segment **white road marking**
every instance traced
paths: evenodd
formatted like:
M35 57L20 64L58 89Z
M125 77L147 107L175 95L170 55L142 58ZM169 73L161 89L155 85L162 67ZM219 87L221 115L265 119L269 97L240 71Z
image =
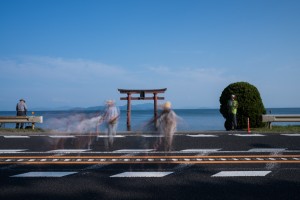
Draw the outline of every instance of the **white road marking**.
M122 173L110 176L111 177L113 178L118 177L163 177L173 173L174 172L125 172L123 173Z
M155 150L153 149L122 149L120 150L116 150L113 152L131 152L129 153L136 152L149 152Z
M286 150L285 148L256 148L248 150L248 152L282 152Z
M78 172L27 172L29 173L17 174L19 175L9 176L12 177L61 177L77 173Z
M234 136L245 137L261 137L266 135L258 134L233 134Z
M75 153L89 151L92 149L58 149L56 150L47 151L47 152L52 153Z
M15 153L23 151L26 151L28 149L0 149L0 153Z
M261 176L265 176L271 172L272 171L222 171L216 174L212 175L212 177L244 177Z
M105 135L100 135L96 137L100 138L109 138L109 136ZM123 138L126 136L120 135L117 135L112 137L116 138Z
M9 138L7 139L14 138L31 138L28 136L24 136L18 135L20 136L16 135L12 135L8 136L2 136L5 138Z
M192 152L201 153L205 153L216 152L220 150L221 149L184 149L186 150L181 150L181 152Z
M191 134L186 135L189 137L219 137L215 135L201 134L195 134L197 135Z
M142 135L142 137L150 138L149 137L151 138L152 137L156 138L159 137L165 137L162 135Z
M300 136L300 134L282 134L280 135L287 136Z
M52 138L75 138L75 136L67 135L55 135L51 136L48 137Z

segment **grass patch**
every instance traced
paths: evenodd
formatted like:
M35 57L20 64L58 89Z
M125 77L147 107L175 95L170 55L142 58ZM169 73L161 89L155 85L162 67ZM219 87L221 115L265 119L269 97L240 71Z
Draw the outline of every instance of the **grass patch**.
M272 126L272 129L267 128L269 127L259 128L254 128L251 130L252 132L269 133L300 133L300 125L290 125L286 126Z
M37 132L45 132L45 130L41 128L37 128L37 127L34 129L23 129L7 128L0 128L0 132L4 132L17 133L22 133Z

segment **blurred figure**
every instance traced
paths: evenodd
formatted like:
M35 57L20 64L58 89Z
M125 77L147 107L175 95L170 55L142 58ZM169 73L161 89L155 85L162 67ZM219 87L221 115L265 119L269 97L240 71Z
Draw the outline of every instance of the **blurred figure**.
M162 136L164 136L165 141L164 145L165 149L165 151L171 151L173 139L173 136L176 130L177 124L177 117L175 113L171 108L171 104L168 100L163 106L163 110L161 114L159 116L156 122L156 126L159 132ZM160 139L160 144L161 142L161 137Z
M16 108L17 116L26 116L27 114L27 106L24 99L20 99L19 102L18 104L17 102ZM18 129L19 128L19 124L21 129L25 128L24 127L24 123L16 123L16 129Z
M107 100L106 103L106 107L105 111L100 119L100 123L101 122L103 121L105 124L107 129L107 133L108 141L106 139L105 144L105 146L107 149L112 147L113 145L113 141L116 134L118 124L119 116L120 118L120 113L119 109L115 106L115 102L112 100Z
M231 125L232 129L233 130L237 129L237 117L236 117L238 105L238 101L236 99L236 95L232 94L231 97L231 98L228 102L228 108L231 121Z

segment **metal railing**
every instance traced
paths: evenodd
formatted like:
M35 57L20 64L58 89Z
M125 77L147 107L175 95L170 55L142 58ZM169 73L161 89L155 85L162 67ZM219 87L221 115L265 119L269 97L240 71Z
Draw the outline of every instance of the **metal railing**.
M272 124L270 123L275 122L300 122L300 114L279 114L277 115L262 115L262 122L266 122L267 123L269 128L271 129L272 128Z
M31 123L32 125L32 129L34 129L35 125L35 123L43 123L43 116L0 116L0 127L1 127L6 123Z

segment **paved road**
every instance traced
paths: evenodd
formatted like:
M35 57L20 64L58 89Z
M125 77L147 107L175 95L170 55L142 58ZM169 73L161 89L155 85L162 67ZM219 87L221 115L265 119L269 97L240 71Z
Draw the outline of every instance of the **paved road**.
M151 134L134 134L118 135L111 146L106 145L107 140L104 136L72 135L51 135L46 133L33 135L1 134L0 139L0 199L7 199L300 199L300 134L248 134L244 132L202 132L190 134L180 134L175 136L172 151L165 153L163 145L157 145L161 138Z

